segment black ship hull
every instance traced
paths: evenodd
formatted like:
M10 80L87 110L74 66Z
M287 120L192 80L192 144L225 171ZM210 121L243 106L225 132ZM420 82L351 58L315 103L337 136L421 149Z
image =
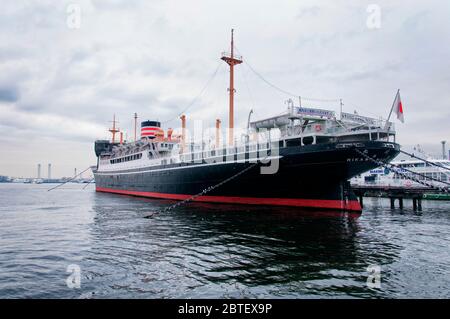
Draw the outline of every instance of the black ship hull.
M276 174L261 174L261 165L256 165L238 177L202 196L196 197L194 201L241 204L308 207L361 212L361 207L349 185L348 179L376 167L375 163L360 155L355 148L378 160L389 161L399 153L399 144L377 141L367 141L351 143L331 143L279 148L279 165ZM176 200L184 200L211 186L215 185L254 164L248 161L228 161L218 163L180 163L136 169L110 172L94 171L96 191L146 197Z

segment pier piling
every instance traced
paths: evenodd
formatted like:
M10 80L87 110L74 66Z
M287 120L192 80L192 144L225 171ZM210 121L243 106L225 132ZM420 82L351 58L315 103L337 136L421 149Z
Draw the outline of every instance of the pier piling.
M414 211L422 211L422 199L432 198L432 196L441 196L440 194L436 194L434 190L419 188L410 188L388 187L366 186L353 186L352 184L352 189L357 197L362 209L363 205L364 197L376 197L389 198L390 204L390 209L395 209L395 203L398 198L399 205L399 209L404 210L404 199L408 200L412 200L412 207Z

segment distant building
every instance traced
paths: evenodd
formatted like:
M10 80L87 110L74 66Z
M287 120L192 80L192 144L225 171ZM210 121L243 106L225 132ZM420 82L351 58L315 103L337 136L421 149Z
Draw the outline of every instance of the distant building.
M11 181L9 177L7 176L1 176L0 174L0 183L10 182Z

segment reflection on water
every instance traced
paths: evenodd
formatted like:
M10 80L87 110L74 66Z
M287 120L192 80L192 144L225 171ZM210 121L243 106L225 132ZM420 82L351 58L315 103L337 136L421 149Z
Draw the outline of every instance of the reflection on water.
M127 297L135 298L272 297L300 298L321 297L448 297L449 249L449 227L448 203L425 204L423 214L417 214L406 209L391 211L382 199L366 200L366 208L362 216L326 211L301 210L296 208L278 208L207 204L191 204L149 219L143 217L171 202L92 192L92 188L82 191L78 185L53 192L44 192L42 185L22 186L21 192L2 186L0 199L7 203L0 211L0 229L2 233L0 263L3 275L0 280L0 296L5 297L47 297L104 298ZM366 284L367 268L371 263L382 266L382 289L369 289ZM68 264L78 264L81 269L81 289L68 289L65 283L66 269ZM17 204L26 197L29 201L27 205Z

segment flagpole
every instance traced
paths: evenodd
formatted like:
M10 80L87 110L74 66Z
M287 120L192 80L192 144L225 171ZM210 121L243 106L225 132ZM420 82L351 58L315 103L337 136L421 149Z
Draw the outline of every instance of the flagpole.
M399 88L395 96L390 112L388 117L386 121L385 128L386 130L389 122L389 120L392 114L395 103L395 101L396 101L399 94L400 89Z

